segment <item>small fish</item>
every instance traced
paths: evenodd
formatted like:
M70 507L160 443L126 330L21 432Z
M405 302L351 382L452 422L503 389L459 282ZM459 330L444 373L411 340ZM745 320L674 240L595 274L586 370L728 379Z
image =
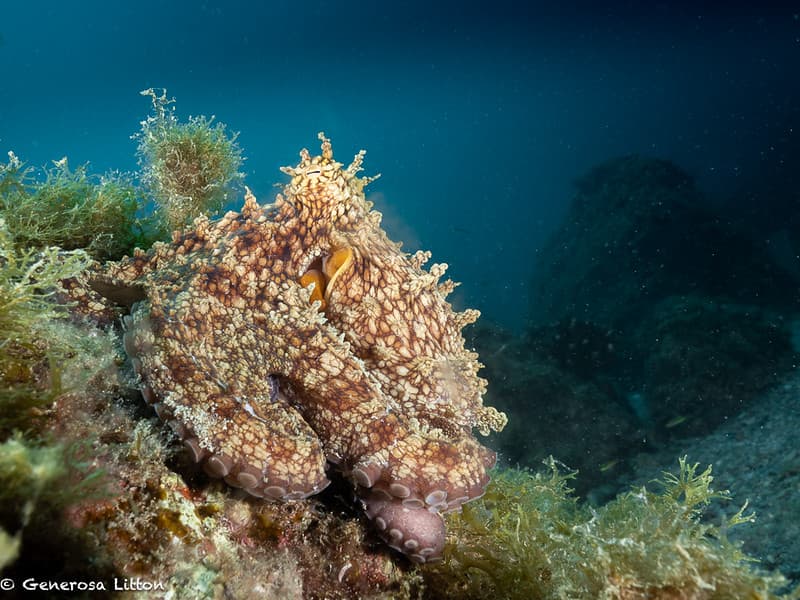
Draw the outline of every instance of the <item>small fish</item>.
M508 347L509 343L504 343L493 353L490 356L490 358L493 358L499 355Z
M619 459L613 459L601 465L600 466L599 468L601 472L606 472L611 470L615 468L620 461Z
M679 415L674 417L668 421L664 426L668 429L673 428L685 422L689 418L685 415Z

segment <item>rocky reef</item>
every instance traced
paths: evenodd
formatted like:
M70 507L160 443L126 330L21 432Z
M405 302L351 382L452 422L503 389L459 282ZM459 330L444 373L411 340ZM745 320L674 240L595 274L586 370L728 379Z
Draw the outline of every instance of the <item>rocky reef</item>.
M532 282L531 321L524 335L498 342L503 334L479 329L474 340L486 362L495 402L513 416L509 435L497 441L509 463L534 464L544 456L543 446L583 473L580 491L601 493L610 473L624 468L625 458L659 446L669 440L711 432L788 375L796 361L794 301L798 292L798 283L766 249L712 211L687 174L667 161L632 156L608 161L581 178L563 224L538 256L538 266ZM585 452L576 451L572 439L583 439ZM514 422L526 422L517 432Z
M723 217L710 211L708 202L697 189L691 176L669 161L634 155L611 160L596 167L576 181L576 191L562 224L538 255L534 278L531 282L530 312L533 322L546 323L575 319L623 329L638 321L649 307L669 296L695 295L719 298L733 304L790 308L798 301L798 287L789 273L771 257L768 251Z
M10 162L1 174L9 184L0 188L0 453L0 568L5 581L33 583L54 596L89 593L76 585L101 585L111 597L234 598L482 598L658 598L800 597L800 590L788 591L780 574L760 571L728 537L728 529L756 529L746 508L730 510L719 527L702 520L707 509L728 501L730 495L713 487L711 471L684 459L653 482L592 508L578 498L571 487L593 488L616 475L606 468L589 474L589 483L547 455L553 453L574 466L588 451L612 461L644 425L628 401L620 401L617 372L633 378L622 348L636 338L618 328L578 317L535 326L523 340L488 326L466 331L467 343L480 346L491 386L487 396L475 354L464 350L460 330L477 315L444 311L444 296L454 284L437 281L445 267L422 268L426 253L409 257L376 233L377 221L362 202L359 154L347 177L324 138L321 156L302 155L284 198L271 208L258 205L249 193L240 212L210 220L211 205L188 203L189 190L150 200L168 205L172 197L197 211L195 225L142 252L131 246L149 244L167 229L170 211L162 209L159 225L130 212L122 228L135 234L120 248L101 250L65 235L37 243L2 220L23 203L52 196L53 179L19 179L19 163ZM326 242L290 269L290 255L277 257L286 265L272 326L283 316L307 324L298 343L286 338L288 329L263 327L273 359L258 386L227 364L249 365L246 350L256 310L228 319L241 345L221 344L216 355L199 337L198 310L231 310L250 301L254 270L236 268L267 257L272 273L278 251L260 256L252 237L269 229L276 239L303 241L310 230L277 214L300 215L323 205L331 187L347 193L337 226L311 236ZM506 420L483 404L483 397L516 412L540 399L540 415L511 420L508 437L546 461L532 471L490 467L494 454L475 440L471 430L499 430ZM352 402L339 429L330 410L314 414L329 389L345 395L354 380L390 409L379 413L377 436L367 426L363 453L356 450L365 426ZM241 419L265 423L263 412L277 407L284 421L296 411L313 424L306 436L279 435L253 441ZM209 131L211 120L194 120L187 131L216 142L197 147L227 154L231 168L217 182L221 191L234 181L239 149ZM434 521L439 562L417 560L423 547L406 515ZM240 409L204 400L205 417L192 409L190 397L202 380L229 393ZM327 450L316 455L326 485L303 487L310 480L292 456L305 446ZM410 283L421 304L398 312L375 291ZM276 468L252 472L261 443L275 443ZM230 440L205 427L211 414L229 419ZM413 349L414 369L388 351L405 343ZM343 362L347 377L325 379L334 358ZM445 315L423 327L403 315ZM504 437L494 432L487 444L511 449ZM701 321L707 319L702 302L689 303ZM334 326L346 334L317 344ZM145 199L159 188L145 185L134 194ZM64 303L59 280L79 305ZM86 177L90 198L103 183ZM763 309L750 329L770 323ZM599 437L586 437L587 413ZM102 218L104 203L85 206ZM749 344L764 343L757 334L742 337ZM389 314L396 320L387 332L381 326ZM168 127L180 127L179 121L160 115ZM228 278L213 277L229 266ZM388 431L396 442L385 449Z

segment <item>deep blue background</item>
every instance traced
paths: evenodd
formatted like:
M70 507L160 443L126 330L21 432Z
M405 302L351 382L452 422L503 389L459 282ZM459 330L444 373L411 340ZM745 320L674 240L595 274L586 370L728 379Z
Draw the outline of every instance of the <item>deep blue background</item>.
M179 115L212 114L242 136L248 183L263 201L274 195L280 165L294 164L300 147L317 147L316 132L323 129L332 137L337 157L345 163L362 147L367 149L366 173L382 172L384 177L370 187L394 239L405 239L407 249L429 248L436 260L451 263L451 276L464 282L456 301L481 308L488 317L511 326L523 322L535 252L564 213L574 178L605 158L635 152L673 159L696 176L703 189L727 210L759 205L766 230L780 222L780 210L769 209L776 197L797 197L800 51L800 3L779 3L771 7L694 8L674 3L493 3L220 2L95 1L3 3L0 20L0 151L11 151L35 166L67 155L74 166L89 160L94 171L135 169L135 144L129 138L149 111L149 100L138 95L143 88L165 86L176 99Z

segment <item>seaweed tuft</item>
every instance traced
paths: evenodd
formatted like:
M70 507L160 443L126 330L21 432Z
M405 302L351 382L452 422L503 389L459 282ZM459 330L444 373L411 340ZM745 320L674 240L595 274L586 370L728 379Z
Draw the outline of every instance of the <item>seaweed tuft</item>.
M89 174L87 164L70 170L66 157L53 162L52 166L40 172L26 165L10 151L8 162L0 166L0 214L5 218L7 230L17 249L57 246L65 250L83 249L97 260L117 259L131 252L135 246L147 246L153 242L148 219L136 217L142 204L141 195L129 176L114 171L100 177Z
M17 558L19 554L20 544L20 536L10 536L5 530L0 527L0 572L5 567L13 563Z
M90 260L87 254L80 250L64 252L52 246L41 250L32 248L17 250L4 220L0 216L0 433L16 427L25 427L32 411L51 402L63 389L61 376L63 360L72 355L81 337L55 319L65 314L65 308L53 302L60 279L74 276L84 269Z
M214 122L214 117L196 116L182 124L175 115L174 100L167 97L165 89L159 96L153 88L140 92L152 99L153 113L141 123L141 130L132 137L139 141L138 152L142 183L152 196L164 222L172 230L181 229L198 216L217 212L228 202L234 198L243 179L243 174L238 171L243 162L242 151L236 141L238 134L228 135L224 124Z
M497 472L483 499L464 506L462 513L450 516L446 561L423 571L431 597L483 598L487 597L560 599L597 598L653 599L800 598L800 587L782 597L778 594L787 581L779 574L760 572L738 546L726 540L725 530L753 520L753 515L745 514L745 506L719 527L703 521L704 510L712 501L730 499L728 492L713 490L710 466L698 474L698 466L680 458L678 474L667 473L656 484L663 489L659 494L642 487L623 494L599 509L578 504L568 484L576 473L565 471L550 457L545 473L510 470Z

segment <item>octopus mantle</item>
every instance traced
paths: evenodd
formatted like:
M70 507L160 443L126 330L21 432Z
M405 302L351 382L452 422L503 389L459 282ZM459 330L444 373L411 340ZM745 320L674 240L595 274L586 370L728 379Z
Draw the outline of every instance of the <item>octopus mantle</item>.
M369 518L387 543L419 563L439 559L443 550L445 529L441 515L482 494L496 456L472 436L473 427L485 435L506 425L505 415L481 403L487 382L478 376L477 354L465 350L461 329L479 316L475 309L456 314L444 297L456 286L451 280L438 282L448 265L438 263L423 271L429 252L406 255L380 228L381 217L362 192L371 179L359 177L364 151L346 169L334 160L330 143L321 133L322 154L313 157L304 149L297 167L281 169L292 177L273 205L260 206L248 190L241 213L229 212L220 220L197 219L192 230L174 234L172 241L88 272L83 288L74 282L69 292L100 314L121 290L134 291L136 300L124 322L124 344L140 381L141 394L174 429L190 453L211 474L260 498L299 500L326 488L326 464L333 464L352 482Z

